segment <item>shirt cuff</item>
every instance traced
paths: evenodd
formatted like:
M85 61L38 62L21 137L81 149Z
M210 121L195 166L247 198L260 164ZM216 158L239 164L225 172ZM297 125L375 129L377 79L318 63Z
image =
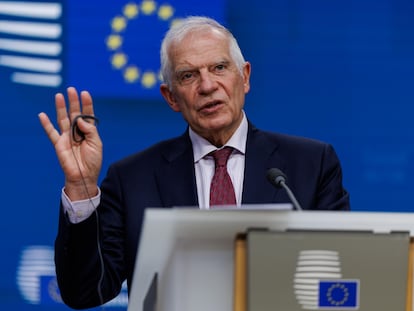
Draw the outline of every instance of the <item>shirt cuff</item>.
M70 222L74 224L80 223L88 218L95 210L100 203L101 196L101 192L98 186L98 194L91 198L83 200L71 201L64 191L63 187L61 197L62 202L62 206L65 212L68 216Z

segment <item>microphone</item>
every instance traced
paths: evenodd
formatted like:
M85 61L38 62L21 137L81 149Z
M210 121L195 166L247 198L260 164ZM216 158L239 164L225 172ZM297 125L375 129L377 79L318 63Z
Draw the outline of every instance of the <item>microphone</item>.
M293 204L295 210L301 211L302 209L300 205L290 188L286 185L286 181L287 177L286 176L280 169L276 168L270 168L267 172L267 178L270 183L277 188L284 188Z

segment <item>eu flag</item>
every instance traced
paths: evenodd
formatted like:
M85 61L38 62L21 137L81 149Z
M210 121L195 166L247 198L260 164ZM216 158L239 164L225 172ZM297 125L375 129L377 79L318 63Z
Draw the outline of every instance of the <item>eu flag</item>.
M28 2L0 0L0 84L6 86L1 90L9 92L15 85L32 86L18 92L25 93L39 87L53 93L71 84L80 90L87 89L97 98L116 99L160 99L159 86L161 82L159 52L161 41L165 33L173 24L190 15L204 15L214 18L224 24L224 0L197 1L177 0L146 0L136 1L124 0L103 2L99 0L58 0L46 1L36 0ZM29 98L38 98L37 94ZM3 97L9 95L1 93Z
M131 0L112 1L88 0L90 1L75 0L65 1L66 20L65 25L66 44L65 48L66 56L66 83L82 89L88 89L96 98L127 99L160 99L159 87L160 83L160 71L159 50L163 36L172 24L189 15L206 15L214 18L224 23L224 0L201 1L171 0L164 1L152 0L130 1Z
M357 309L359 302L359 280L321 280L319 283L319 301L318 308L341 309Z

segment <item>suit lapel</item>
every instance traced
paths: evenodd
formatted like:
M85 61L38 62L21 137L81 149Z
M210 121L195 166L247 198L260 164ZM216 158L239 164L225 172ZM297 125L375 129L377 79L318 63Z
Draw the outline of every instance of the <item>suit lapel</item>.
M267 170L273 167L277 167L283 170L284 166L282 159L279 158L277 151L279 147L278 143L269 139L268 135L264 132L257 129L249 123L249 127L246 150L245 165L245 170L243 190L242 204L247 204L268 203L275 202L280 189L275 189L268 181L266 177Z
M161 165L158 169L157 178L157 182L159 186L159 193L161 194L163 205L171 207L185 206L189 207L198 205L194 166L194 161L192 148L190 139L187 132L180 137L172 141L163 152L164 165Z

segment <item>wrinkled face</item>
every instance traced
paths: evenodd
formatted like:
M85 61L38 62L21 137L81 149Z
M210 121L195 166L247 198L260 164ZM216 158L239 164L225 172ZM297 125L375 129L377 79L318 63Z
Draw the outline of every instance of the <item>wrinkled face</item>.
M174 111L181 112L184 118L194 131L215 145L221 146L230 138L239 125L243 117L242 110L244 103L245 95L249 90L250 64L246 62L241 74L230 55L228 40L225 35L216 30L204 30L197 33L189 34L178 44L172 46L169 52L173 68L173 73L171 90L165 85L161 85L161 93Z

